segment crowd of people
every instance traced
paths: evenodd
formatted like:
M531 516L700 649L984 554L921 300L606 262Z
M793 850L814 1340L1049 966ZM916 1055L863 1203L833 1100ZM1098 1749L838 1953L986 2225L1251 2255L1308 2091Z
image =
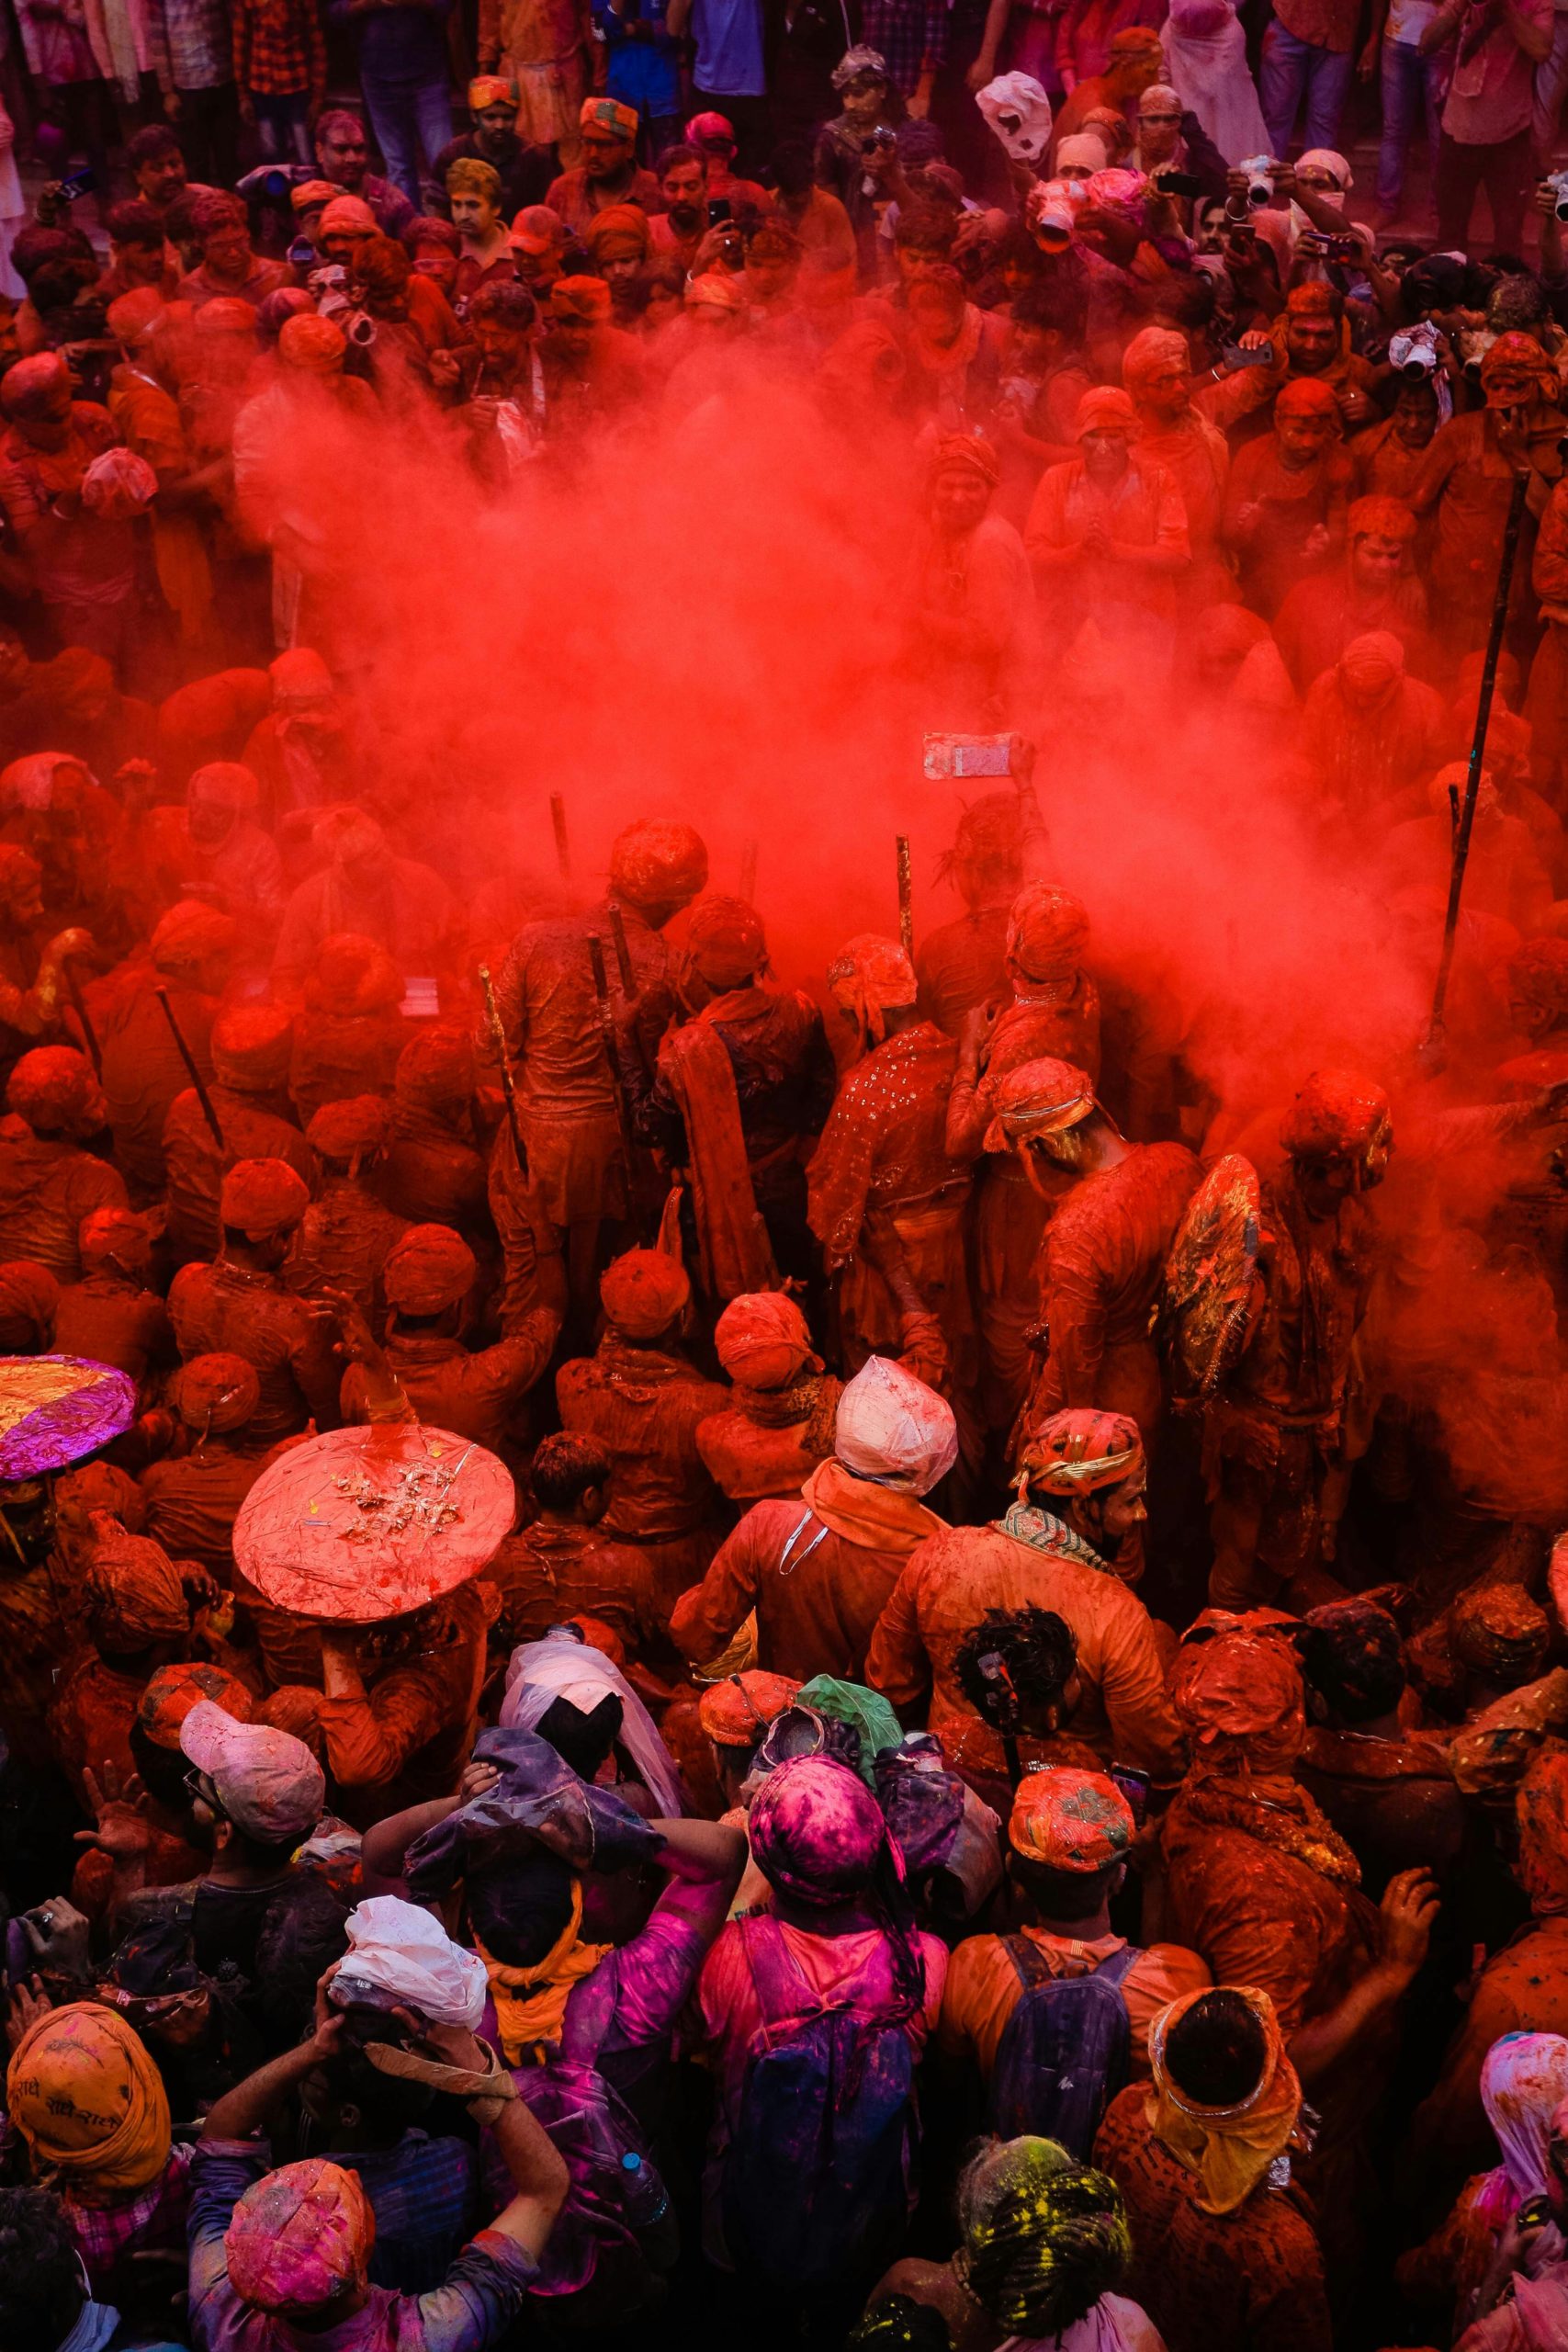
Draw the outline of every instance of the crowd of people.
M1213 0L1067 0L1065 6L481 1L475 26L424 0L17 3L36 198L0 167L12 294L0 302L0 2344L45 2352L440 2352L673 2341L953 2352L1563 2352L1568 2291L1568 187L1551 174L1568 31L1544 0L1288 0L1259 25ZM414 747L396 724L504 614L511 514L571 528L623 571L634 482L717 459L742 402L805 449L783 528L878 583L865 701L926 734L918 845L940 807L950 916L934 923L907 842L867 842L863 921L807 967L774 972L840 886L792 881L821 781L756 817L738 892L716 887L704 797L640 784L636 664L601 669L615 718L569 798L495 751L472 704ZM1190 779L1179 816L1145 796L1150 831L1289 934L1296 884L1353 944L1311 1052L1253 928L1178 937L1089 887L1137 764ZM692 760L752 681L723 630L750 522L713 473L708 612L645 561L635 600L668 605ZM409 517L417 647L353 544L367 477ZM1373 219L1339 147L1358 72L1382 95ZM579 688L492 639L489 683L544 715ZM428 482L469 520L457 579L417 546Z

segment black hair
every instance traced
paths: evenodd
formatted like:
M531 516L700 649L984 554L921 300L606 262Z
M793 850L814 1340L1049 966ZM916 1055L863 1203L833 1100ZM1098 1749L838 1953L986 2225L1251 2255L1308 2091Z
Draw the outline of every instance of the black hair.
M301 1868L291 1874L286 1896L273 1899L257 1939L253 1978L255 2005L276 2047L300 2037L311 2014L316 1984L328 1965L346 1951L345 1907L321 1875Z
M184 155L179 141L165 124L151 123L139 130L128 143L127 157L133 171L141 164L173 153Z
M1401 1638L1393 1619L1373 1604L1352 1600L1310 1611L1302 1645L1303 1668L1308 1681L1348 1724L1354 1724L1389 1713L1397 1704L1406 1682Z
M705 159L695 147L683 143L678 143L664 151L654 168L660 181L671 169L696 164L705 168Z
M1016 297L1011 312L1014 326L1043 331L1056 330L1069 345L1080 344L1086 332L1088 314L1087 290L1080 282L1054 276L1024 287Z
M337 2106L352 2105L358 2109L367 2128L377 2135L396 2136L420 2122L437 2096L431 2086L386 2075L370 2061L361 2044L345 2038L324 2068L327 2097Z
M1076 1871L1047 1865L1013 1853L1010 1859L1013 1876L1043 1919L1076 1920L1089 1917L1114 1889L1114 1882L1125 1865L1120 1857L1094 1871Z
M477 1939L494 1959L507 1966L525 1967L537 1964L558 1942L570 1917L573 1874L566 1861L539 1849L519 1860L468 1873L463 1884L469 1924Z
M190 1801L186 1782L191 1767L182 1751L162 1747L149 1736L139 1721L133 1721L130 1732L129 1744L134 1767L153 1800L173 1811L182 1812Z
M0 2337L9 2344L51 2347L58 2345L74 2324L85 2299L75 2242L61 2201L53 2192L39 2187L0 2188Z
M471 300L469 316L489 318L515 332L525 333L536 322L537 307L529 290L517 280L495 279L481 286Z
M952 2338L947 2323L940 2310L899 2293L883 2297L867 2309L847 2340L847 2352L951 2352Z
M530 1470L530 1482L535 1497L543 1509L560 1510L571 1509L591 1487L604 1487L612 1473L611 1457L598 1440L574 1431L559 1431L542 1438L535 1453Z
M779 190L785 195L793 197L804 194L813 186L815 175L814 155L810 143L803 139L782 141L772 153L768 166L769 175Z
M1077 1644L1070 1627L1054 1611L1030 1607L1012 1611L992 1609L960 1645L953 1664L965 1698L985 1721L999 1727L1014 1727L1018 1709L1048 1704L1058 1696L1077 1667Z
M112 243L163 246L164 231L162 216L144 199L135 198L116 203L109 208L105 219L106 230Z
M1206 1992L1188 2008L1165 2037L1164 2064L1178 2089L1198 2105L1213 2108L1233 2107L1244 2099L1258 2086L1267 2054L1267 2037L1261 2020L1240 1991L1223 1987Z

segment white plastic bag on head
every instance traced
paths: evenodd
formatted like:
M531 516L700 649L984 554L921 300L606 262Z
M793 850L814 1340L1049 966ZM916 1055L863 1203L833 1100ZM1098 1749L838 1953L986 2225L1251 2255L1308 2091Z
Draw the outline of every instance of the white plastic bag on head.
M896 1363L874 1355L841 1392L837 1409L834 1451L839 1460L853 1472L885 1485L920 1496L931 1490L952 1466L959 1449L956 1424L952 1408L937 1392Z
M407 2007L428 2023L464 2027L476 2032L483 2017L488 1978L481 1957L452 1942L437 1918L423 1908L395 1896L367 1898L350 1913L345 1925L350 1948L332 1982L332 1997L337 2006L353 2006L368 1996Z
M1041 160L1050 141L1053 119L1051 105L1044 88L1032 75L1013 71L992 80L976 94L976 105L1010 159L1034 164Z

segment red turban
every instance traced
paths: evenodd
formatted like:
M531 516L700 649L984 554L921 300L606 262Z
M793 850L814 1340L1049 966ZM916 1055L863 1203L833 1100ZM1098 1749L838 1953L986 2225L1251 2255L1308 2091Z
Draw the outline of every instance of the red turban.
M30 1354L48 1348L51 1342L60 1286L54 1275L40 1264L22 1259L0 1263L0 1353Z
M1100 1772L1068 1767L1055 1767L1027 1773L1017 1790L1008 1827L1009 1843L1020 1856L1050 1868L1088 1874L1102 1871L1126 1854L1134 1839L1136 1826L1129 1804L1115 1782Z
M1039 984L1063 984L1076 978L1089 946L1089 928L1087 914L1079 899L1049 882L1036 882L1028 884L1014 901L1009 915L1006 944L1007 959L1025 979Z
M57 354L50 351L21 359L10 367L0 380L0 408L8 417L24 422L41 421L63 413L71 401L72 382L68 363Z
M378 233L379 225L372 209L362 198L344 193L338 193L332 198L323 209L319 232L323 234L343 233L370 236Z
M389 1253L382 1270L383 1288L389 1304L400 1312L418 1317L438 1314L468 1295L477 1276L477 1261L467 1244L456 1231L442 1224L430 1223L412 1226Z
M287 320L279 334L276 349L280 363L298 373L325 378L340 373L346 358L347 347L345 337L334 322L315 313L301 313Z
M390 1011L403 998L403 978L390 956L379 944L361 934L335 933L324 940L303 989L308 1008L346 1018Z
M187 807L198 804L254 816L259 805L259 783L253 770L239 762L220 760L208 763L194 771L187 787Z
M113 1652L133 1653L189 1632L189 1610L178 1573L164 1548L152 1539L129 1533L110 1512L96 1510L89 1515L93 1541L84 1584L84 1596L100 1645Z
M624 830L612 845L609 883L613 893L639 910L686 906L706 885L709 854L700 835L688 824L672 820L643 820Z
M220 1083L240 1092L265 1092L284 1085L288 1073L292 1031L291 1016L284 1007L259 1002L233 1008L219 1015L210 1034L210 1050L214 1075Z
M768 1776L753 1803L747 1823L754 1858L769 1883L804 1902L828 1907L864 1891L888 1842L886 1821L869 1787L851 1767L823 1754L790 1758Z
M621 204L605 208L592 219L584 239L590 256L597 266L608 260L633 257L644 262L649 255L651 233L649 217L639 205Z
M1135 399L1139 387L1154 375L1174 363L1185 370L1190 368L1190 353L1186 335L1177 331L1152 325L1140 331L1128 344L1122 355L1122 380L1125 388Z
M1242 1621L1210 1640L1188 1639L1179 1652L1168 1683L1173 1708L1193 1742L1195 1773L1288 1773L1301 1751L1306 1733L1303 1678L1294 1645L1282 1627Z
M1078 401L1073 427L1074 439L1081 439L1087 433L1102 430L1123 431L1132 435L1137 432L1137 416L1129 395L1119 388L1105 386L1093 386L1084 392Z
M767 960L763 927L754 909L745 900L715 893L701 898L691 910L687 933L689 953L694 966L710 986L721 989L736 989L750 978Z
M1338 403L1331 388L1316 377L1300 377L1290 379L1276 396L1274 415L1332 418L1337 425L1340 416Z
M123 345L132 345L163 318L166 306L165 298L156 288L137 287L110 302L107 313L107 322L111 335Z
M297 1227L309 1204L310 1195L304 1182L286 1160L268 1159L241 1160L224 1177L220 1190L220 1211L221 1224L255 1242Z
M1505 404L1499 398L1509 378L1527 379L1531 398L1545 401L1556 401L1559 380L1547 353L1533 337L1516 331L1499 335L1483 356L1480 379L1488 406Z
M1352 502L1348 514L1348 530L1350 540L1373 536L1394 539L1404 545L1412 544L1419 528L1416 515L1405 503L1389 495L1371 494Z
M782 1388L795 1378L807 1362L819 1368L819 1361L814 1356L806 1318L793 1300L784 1293L764 1292L740 1295L727 1306L715 1327L715 1344L720 1365L738 1385L765 1390Z
M929 469L932 476L952 468L973 471L992 487L999 481L1000 465L997 451L983 435L976 433L945 433L937 439L931 452Z
M231 953L239 935L235 919L198 899L180 900L161 918L151 936L152 963L159 973L174 978L195 974L216 958Z
M1020 1468L1028 1472L1032 1487L1057 1496L1078 1497L1115 1486L1141 1474L1146 1465L1138 1424L1125 1416L1090 1407L1066 1408L1050 1417L1030 1434L1020 1453Z
M597 277L580 274L559 278L550 289L549 299L553 315L558 319L591 324L602 324L608 321L611 309L611 293L607 282Z
M616 1330L631 1340L650 1340L667 1330L685 1308L690 1297L690 1283L680 1261L661 1250L637 1248L615 1260L601 1277L600 1295L606 1317Z
M7 1105L36 1131L86 1136L106 1125L108 1110L89 1061L84 1054L66 1046L40 1046L25 1053L13 1068L6 1092Z
M254 341L258 313L251 304L238 298L215 298L203 304L195 315L195 327L197 336L215 339L223 334Z
M639 118L636 108L608 96L594 96L584 100L580 110L579 122L581 130L596 129L606 131L622 140L635 141L638 134Z
M1345 647L1337 664L1344 682L1369 698L1388 689L1404 673L1404 649L1402 640L1390 630L1371 630L1356 637Z
M1349 1071L1328 1069L1312 1073L1280 1122L1280 1139L1286 1153L1293 1157L1364 1153L1386 1144L1392 1131L1388 1095L1376 1083Z
M203 1701L216 1704L237 1721L249 1722L254 1717L251 1692L237 1678L217 1665L197 1662L169 1665L156 1670L146 1685L137 1709L138 1725L156 1747L176 1754L180 1752L179 1731L192 1707Z
M223 2241L228 2281L242 2303L262 2312L300 2316L316 2313L364 2281L375 2239L375 2215L357 2174L324 2158L310 2158L267 2173L251 2186L236 2204Z
M1006 1152L1023 1141L1068 1132L1089 1117L1095 1105L1093 1085L1087 1074L1062 1059L1040 1056L1008 1071L998 1083L993 1097L993 1115L982 1142L986 1152Z
M92 1521L97 1513L107 1513L131 1532L141 1532L146 1525L147 1505L144 1492L127 1473L107 1463L100 1461L85 1464L64 1474L55 1483L53 1498L57 1543L62 1561L73 1576L85 1577L85 1566L95 1542Z
M172 1385L171 1398L185 1426L204 1435L228 1433L247 1424L261 1402L258 1372L247 1359L230 1352L213 1351L191 1358L182 1368Z
M716 1747L754 1748L774 1719L793 1704L802 1685L792 1679L757 1669L730 1676L704 1690L698 1704L698 1720L703 1732Z
M478 1075L472 1043L467 1032L438 1026L417 1034L400 1055L394 1079L396 1099L401 1102L434 1111L466 1103L477 1090Z
M886 1012L915 1004L919 988L911 961L897 943L875 934L859 934L848 941L827 968L828 984L836 1002L853 1016L860 1029L878 1044L886 1036Z
M315 1113L306 1129L307 1139L317 1153L329 1159L352 1162L357 1156L380 1150L389 1143L392 1131L391 1105L380 1095L369 1094L328 1102Z

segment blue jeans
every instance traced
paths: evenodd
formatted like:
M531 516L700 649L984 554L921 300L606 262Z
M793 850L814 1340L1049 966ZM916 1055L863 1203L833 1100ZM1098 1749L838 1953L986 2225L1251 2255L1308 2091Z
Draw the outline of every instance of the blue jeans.
M420 213L425 209L421 194L419 168L421 152L427 169L453 137L452 92L446 79L420 84L385 84L365 75L360 85L376 141L385 161L387 178L407 197Z
M1446 63L1439 56L1423 57L1416 47L1384 40L1381 54L1382 127L1378 164L1377 198L1384 211L1395 213L1402 198L1408 150L1420 116L1424 116L1429 168L1435 176L1439 133L1440 101Z
M1354 51L1335 52L1300 41L1275 17L1269 24L1263 39L1258 81L1260 102L1273 155L1282 160L1288 157L1295 124L1304 96L1306 111L1303 147L1337 149L1342 112L1354 73Z

